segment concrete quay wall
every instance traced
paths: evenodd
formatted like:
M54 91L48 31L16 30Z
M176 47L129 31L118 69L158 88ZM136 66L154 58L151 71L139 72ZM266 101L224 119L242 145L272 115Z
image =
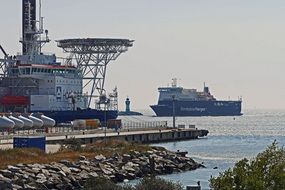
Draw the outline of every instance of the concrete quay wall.
M91 134L83 135L85 134L80 135L59 137L47 138L47 143L51 144L56 143L64 143L65 140L69 138L73 138L80 139L82 144L87 144L92 143L98 140L102 140L106 139L111 140L124 140L129 142L142 143L150 143L165 142L176 141L196 139L207 136L208 132L208 130L193 129L168 129L164 130L134 131L116 133L96 134Z

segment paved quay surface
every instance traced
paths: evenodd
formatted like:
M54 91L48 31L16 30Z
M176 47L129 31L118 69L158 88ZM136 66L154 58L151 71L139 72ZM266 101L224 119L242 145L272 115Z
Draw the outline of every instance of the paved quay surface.
M5 136L5 139L2 138L0 141L0 149L13 149L13 136L17 137L18 136L46 136L46 149L48 153L56 152L60 147L60 143L65 140L71 138L80 139L87 143L94 142L95 140L107 138L126 139L126 138L132 141L147 142L147 141L151 142L155 139L160 138L164 135L168 137L164 140L166 141L170 140L177 140L194 139L199 136L203 133L201 132L206 130L200 130L195 128L183 129L159 129L154 129L133 130L129 131L125 130L119 132L115 132L112 130L106 130L106 134L102 129L98 130L74 131L70 131L55 133L42 133L24 134L26 133L20 134L9 135ZM181 139L179 135L179 138L177 138L177 134L182 134L183 132L188 133L188 137L186 134L185 138ZM176 137L169 137L169 135L175 133ZM150 135L150 138L153 140L148 140ZM163 136L162 142L164 138Z
M162 133L175 131L175 129L168 129L160 130L154 129L156 130L152 130L134 131L124 131L117 133L119 132L108 132L106 133L106 137L122 136L131 135L148 134L159 133L163 132ZM83 132L76 134L74 134L68 135L68 138L80 138L105 137L105 133L101 131L100 133L87 134L83 134ZM57 136L49 136L45 139L48 141L57 140L62 140L66 139L66 135L61 135ZM186 129L189 131L194 131L197 129Z

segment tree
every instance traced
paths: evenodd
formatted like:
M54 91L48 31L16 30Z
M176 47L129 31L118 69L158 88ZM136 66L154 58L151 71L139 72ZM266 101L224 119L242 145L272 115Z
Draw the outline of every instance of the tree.
M244 159L236 163L233 169L229 169L221 173L220 173L218 177L211 177L210 182L210 187L214 190L280 190L285 189L285 152L283 147L281 148L278 147L275 140L264 152L258 154L255 159L251 161Z

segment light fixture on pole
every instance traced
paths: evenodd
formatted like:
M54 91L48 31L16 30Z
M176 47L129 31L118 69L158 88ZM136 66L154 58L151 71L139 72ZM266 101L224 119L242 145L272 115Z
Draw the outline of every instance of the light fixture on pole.
M173 114L172 112L173 118L173 128L177 127L175 125L175 95L172 95L173 105Z

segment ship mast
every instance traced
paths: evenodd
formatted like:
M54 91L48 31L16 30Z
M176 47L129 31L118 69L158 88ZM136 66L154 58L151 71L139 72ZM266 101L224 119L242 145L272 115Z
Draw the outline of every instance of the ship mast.
M45 43L51 42L50 41L48 37L48 30L43 31L43 18L41 15L41 0L39 0L39 20L37 20L36 9L36 0L23 0L22 3L22 7L23 11L22 16L22 38L19 40L22 44L22 54L30 56L30 61L33 61L33 57L37 55L41 54L41 50ZM41 36L45 33L45 37Z

